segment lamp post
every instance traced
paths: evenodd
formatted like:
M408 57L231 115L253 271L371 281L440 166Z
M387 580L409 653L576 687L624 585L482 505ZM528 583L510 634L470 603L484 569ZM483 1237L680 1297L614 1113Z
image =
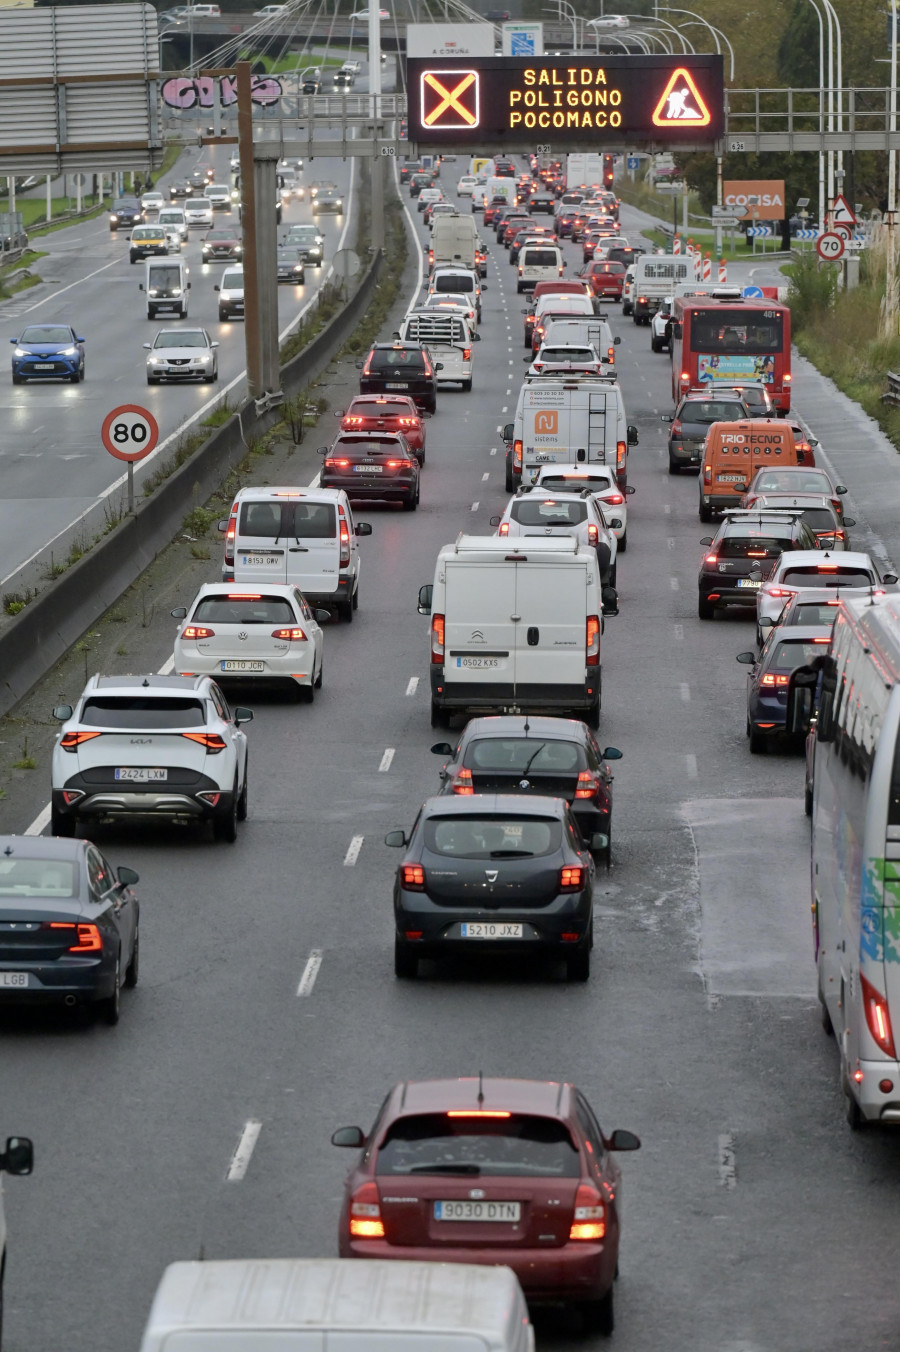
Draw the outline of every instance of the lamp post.
M885 296L882 304L881 329L883 338L893 336L898 306L898 300L895 255L895 242L897 195L896 153L892 144L888 154L888 198L886 220L886 269ZM897 0L890 0L891 36L889 115L889 129L891 134L896 133L897 121L897 41L898 7Z
M734 82L734 51L731 43L723 31L709 23L705 18L695 12L666 6L660 6L661 12L687 15L697 22L693 24L684 24L680 27L703 25L709 30L716 45L716 51L721 55L720 37L727 47L730 58L730 82Z

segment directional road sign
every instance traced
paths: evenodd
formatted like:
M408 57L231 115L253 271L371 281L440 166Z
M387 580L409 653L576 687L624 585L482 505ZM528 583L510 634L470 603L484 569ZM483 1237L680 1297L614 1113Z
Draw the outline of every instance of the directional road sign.
M842 236L832 231L822 233L817 243L817 252L820 258L829 261L837 261L842 257L845 250L845 242Z
M746 232L747 238L771 238L773 233L771 228L767 226L757 226L749 228Z
M101 437L104 446L111 455L123 461L134 462L145 458L156 446L159 435L158 423L152 413L140 406L124 405L116 408L109 413L102 424Z
M724 219L737 220L745 216L746 212L746 207L742 205L713 205L711 209L711 217L714 219Z
M743 288L742 293L746 298L759 299L763 298L763 292L760 287L751 285Z
M796 231L794 237L799 240L807 240L811 241L818 238L818 230L810 228L811 229L801 229Z
M628 170L637 170L640 165L639 157L635 155L629 155L627 158L627 166Z

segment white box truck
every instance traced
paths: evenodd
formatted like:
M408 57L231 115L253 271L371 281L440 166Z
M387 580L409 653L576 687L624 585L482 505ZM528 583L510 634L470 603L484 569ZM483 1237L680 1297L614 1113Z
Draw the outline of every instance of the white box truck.
M528 376L520 390L514 422L503 427L503 438L507 444L506 487L512 492L525 480L533 480L541 466L554 463L595 463L614 468L620 490L626 489L628 447L638 443L638 428L627 424L622 394L613 370L609 376Z
M567 156L566 175L567 188L589 187L593 185L603 187L603 155L596 153L572 153Z
M455 543L444 546L439 553L433 583L419 588L419 613L431 616L430 648L431 726L447 727L452 713L548 712L583 718L591 727L598 727L601 702L601 650L602 615L616 613L616 589L602 586L597 550L575 539L532 538L513 542L504 537L460 535Z
M478 249L479 241L476 224L471 215L439 215L435 219L429 246L429 270L441 266L460 266L473 271L478 270Z

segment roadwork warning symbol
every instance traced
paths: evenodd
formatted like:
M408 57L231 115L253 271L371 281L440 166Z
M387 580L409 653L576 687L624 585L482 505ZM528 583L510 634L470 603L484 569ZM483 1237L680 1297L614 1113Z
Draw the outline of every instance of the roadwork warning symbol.
M684 126L689 125L697 127L709 125L711 118L710 111L699 92L689 71L683 67L679 67L673 73L668 81L652 116L653 124L660 127Z
M420 79L422 124L426 127L444 129L469 129L479 126L479 72L475 70L430 71L422 72Z

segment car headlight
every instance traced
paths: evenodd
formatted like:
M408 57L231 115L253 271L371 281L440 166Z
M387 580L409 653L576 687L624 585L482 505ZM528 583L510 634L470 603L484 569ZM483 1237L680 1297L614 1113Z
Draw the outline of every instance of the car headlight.
M180 296L182 293L180 288L173 288L172 293L173 296Z
M14 351L14 356L20 358L28 355L32 355L28 350L16 347Z
M111 214L109 218L111 222L115 222L119 219L118 218L116 214Z
M151 356L148 360L148 364L154 365L163 363L165 360L165 358L153 357Z
M61 351L60 355L68 357L74 356L78 355L78 350L76 347L72 346Z

